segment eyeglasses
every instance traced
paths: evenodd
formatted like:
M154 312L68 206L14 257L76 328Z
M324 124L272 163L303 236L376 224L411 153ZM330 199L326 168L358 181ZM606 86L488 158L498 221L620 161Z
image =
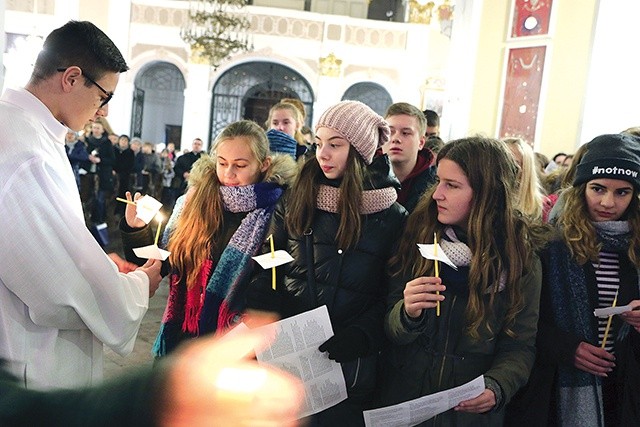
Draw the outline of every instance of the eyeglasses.
M114 94L113 92L108 92L93 79L86 74L81 68L82 76L98 88L104 93L105 97L104 100L103 98L99 107L100 108L104 107L112 98ZM63 72L67 70L67 68L58 68L57 71L59 72Z

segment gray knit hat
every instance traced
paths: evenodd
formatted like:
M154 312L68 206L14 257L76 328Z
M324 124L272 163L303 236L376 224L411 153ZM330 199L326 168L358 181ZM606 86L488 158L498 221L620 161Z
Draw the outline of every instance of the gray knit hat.
M388 125L384 118L376 113L368 106L358 101L343 101L332 106L323 113L315 127L316 132L320 127L326 127L332 129L337 132L349 142L361 156L366 164L371 164L372 160L377 149L389 140L390 130Z

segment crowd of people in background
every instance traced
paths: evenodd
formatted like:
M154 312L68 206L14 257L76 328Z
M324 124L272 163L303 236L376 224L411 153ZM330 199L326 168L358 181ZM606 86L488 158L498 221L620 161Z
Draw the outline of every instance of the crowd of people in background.
M190 149L177 152L175 142L161 143L157 144L124 134L114 133L107 119L101 116L85 125L80 132L69 131L66 136L66 150L79 190L87 224L90 227L105 223L112 227L118 224L125 214L125 204L116 202L117 198L124 199L127 192L148 194L162 203L163 215L170 216L177 198L184 193L191 168L202 154L203 143L200 138L195 138Z

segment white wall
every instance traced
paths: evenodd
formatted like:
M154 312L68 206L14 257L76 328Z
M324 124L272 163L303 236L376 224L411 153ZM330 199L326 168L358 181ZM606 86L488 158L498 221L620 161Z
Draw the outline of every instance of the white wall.
M4 18L5 4L5 0L0 0L0 94L4 89L4 61L5 39Z
M637 53L637 42L640 38L640 27L637 22L640 15L640 2L636 0L600 1L594 39L590 71L588 80L581 134L579 135L580 143L586 143L598 135L605 133L616 133L633 126L640 126L640 79L638 73L640 69L640 57Z

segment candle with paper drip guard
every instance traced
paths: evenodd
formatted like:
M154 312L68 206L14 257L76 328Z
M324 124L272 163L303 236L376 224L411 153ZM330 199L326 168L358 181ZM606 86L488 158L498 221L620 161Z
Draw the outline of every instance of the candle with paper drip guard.
M429 259L434 261L435 273L435 277L439 277L439 262L443 262L452 268L457 271L458 269L456 265L450 260L446 254L439 245L437 241L437 236L434 232L434 244L422 244L418 243L417 245L420 253L424 258ZM440 303L441 302L437 301L436 306L436 315L439 316L440 314ZM439 291L436 291L436 294L439 295Z
M162 228L163 216L160 214L156 214L156 218L158 223L153 244L146 246L138 248L134 248L133 250L137 257L141 258L152 259L158 259L164 261L170 254L170 252L159 248L158 245L160 234Z
M269 235L267 238L270 242L270 252L262 255L252 257L263 269L272 268L272 289L276 290L276 267L285 264L294 260L292 256L287 252L283 250L275 251L273 237L273 235Z

